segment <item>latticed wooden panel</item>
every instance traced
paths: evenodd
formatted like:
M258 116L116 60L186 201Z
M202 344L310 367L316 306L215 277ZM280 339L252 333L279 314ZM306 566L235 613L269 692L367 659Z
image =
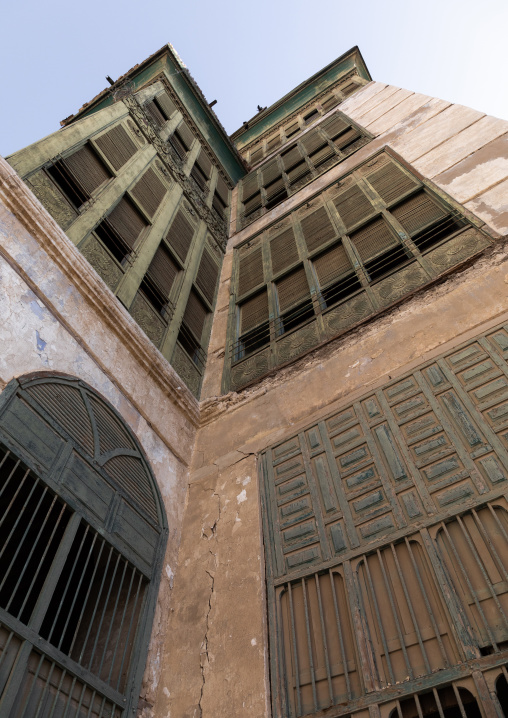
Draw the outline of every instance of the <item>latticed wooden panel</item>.
M326 287L330 282L334 281L352 269L350 261L343 245L339 244L319 256L313 263L320 283L320 287Z
M283 312L297 304L310 296L310 291L304 268L302 267L287 275L276 283L280 311Z
M322 207L317 210L307 215L301 219L301 226L307 248L311 252L318 248L336 236L336 231L329 217L325 208Z
M199 297L195 290L191 290L184 313L183 322L188 329L190 329L197 341L200 342L202 335L205 321L209 311Z
M186 215L183 209L179 209L166 236L166 240L170 246L174 250L181 261L185 263L194 233L194 226Z
M146 171L131 190L132 196L140 203L147 213L150 218L154 216L167 192L167 188L158 176L154 169L150 167Z
M169 297L172 288L175 280L179 273L180 269L171 255L165 246L162 243L157 249L148 268L146 275L165 298Z
M430 223L433 223L442 218L446 215L446 211L441 207L424 192L420 192L392 209L392 214L402 225L406 231L410 234L417 232Z
M120 124L95 139L96 144L115 170L119 170L137 151L137 147L130 135L123 125Z
M238 287L238 295L241 296L253 289L264 281L262 250L260 246L250 251L245 251L240 253L239 262Z
M86 145L69 156L65 158L64 162L66 167L72 175L90 196L97 188L111 177L110 173L94 151L89 145Z
M410 191L416 187L418 183L395 164L390 161L382 167L371 174L367 174L366 178L385 202L389 203Z
M269 612L275 715L303 716L335 706L335 716L394 698L382 692L404 683L406 696L431 689L506 661L505 648L508 637L508 424L508 326L499 326L361 397L266 451L262 462L269 601L275 610ZM490 697L480 693L483 702Z
M268 320L268 300L267 291L265 290L249 299L241 305L240 309L241 319L241 334L251 329Z
M204 248L195 281L196 285L203 293L210 304L213 302L219 274L219 267L216 260L208 249Z
M341 193L335 198L334 203L340 217L344 223L347 230L374 214L375 209L369 199L358 186L354 186Z
M361 228L360 230L351 234L351 240L356 248L362 260L367 261L378 254L397 244L396 238L383 218L379 218Z
M270 240L270 251L272 271L275 274L288 267L292 264L298 261L298 251L293 228L291 226Z
M135 246L136 241L147 224L139 212L128 199L124 197L119 202L106 218L107 221L125 244L131 249Z

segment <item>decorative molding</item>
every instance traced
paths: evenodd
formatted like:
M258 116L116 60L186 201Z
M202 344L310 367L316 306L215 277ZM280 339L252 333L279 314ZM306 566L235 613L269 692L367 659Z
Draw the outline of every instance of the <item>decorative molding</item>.
M227 240L227 221L223 221L206 205L203 194L197 187L193 180L184 173L181 162L171 150L169 143L165 143L160 137L157 128L142 107L132 95L128 95L122 99L129 110L131 117L135 122L139 131L155 149L161 162L175 180L182 187L187 198L200 218L204 221L221 250L225 251Z
M110 332L116 337L125 350L131 354L147 374L151 376L163 392L193 426L199 426L199 405L176 372L145 335L143 331L92 268L88 261L73 244L13 169L4 159L0 157L0 198L4 205L39 243L43 249L90 305ZM7 261L19 271L35 293L47 304L48 299L18 265L4 246L0 251ZM67 330L74 336L75 332L57 306L51 304L52 311ZM87 350L111 381L116 384L116 379L103 364L93 349L87 345ZM146 421L151 422L136 401L130 398ZM181 457L176 446L171 448L182 461L187 462L186 457ZM152 424L153 431L166 443L167 437L162 436ZM127 388L122 385L119 390L125 395ZM81 343L85 344L84 338L80 338Z
M122 270L110 255L99 239L98 240L92 233L79 248L84 257L89 261L91 265L112 291L114 292L123 274Z

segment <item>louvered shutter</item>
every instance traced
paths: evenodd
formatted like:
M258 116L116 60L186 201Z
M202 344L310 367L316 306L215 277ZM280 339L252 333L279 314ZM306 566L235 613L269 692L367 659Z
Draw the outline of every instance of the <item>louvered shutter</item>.
M240 254L239 265L239 270L238 291L240 297L260 284L264 281L262 253L261 246L246 254Z
M191 131L185 121L182 121L178 126L177 130L187 150L189 150L193 142L194 137Z
M175 151L182 161L186 157L187 149L181 139L177 131L175 131L170 137L168 141Z
M311 130L306 134L301 137L301 142L305 150L309 155L321 148L327 142L319 132L317 128L316 129Z
M351 265L343 244L338 244L315 259L314 264L320 285L323 288L332 282L336 280L351 270Z
M383 218L379 218L368 224L350 236L352 242L357 249L361 259L365 262L369 260L378 254L396 245L397 241L391 232Z
M337 210L347 229L370 216L375 212L374 208L369 200L358 186L354 186L339 195L334 199L334 203Z
M295 305L310 297L310 292L304 268L302 267L288 275L276 283L279 302L280 313L282 314Z
M207 178L203 174L200 167L196 163L192 168L190 175L194 180L197 184L201 191L205 191L207 186Z
M293 228L291 226L270 241L270 249L272 269L274 275L294 263L298 260L298 252L295 238Z
M256 164L258 162L263 158L264 154L263 148L264 147L260 146L251 151L250 159L250 163L252 164Z
M415 234L428 224L433 223L443 218L447 213L433 201L426 193L422 191L403 202L390 212L401 224L409 234Z
M336 113L323 121L320 126L331 139L335 139L338 135L348 129L350 126L341 116Z
M265 186L267 201L268 202L274 198L282 192L285 191L285 187L284 182L282 177L280 177L270 184Z
M212 304L215 292L219 272L219 268L207 248L205 248L202 255L195 281L196 285L202 292L210 304Z
M310 159L314 166L318 167L332 157L336 156L336 154L332 147L326 144L317 151L310 155Z
M166 241L174 250L181 261L185 262L187 255L194 233L194 228L185 216L182 210L179 210L172 224L166 237Z
M281 145L281 139L279 134L276 135L268 139L267 144L267 152L269 153L271 152Z
M219 215L220 217L224 218L226 206L216 191L215 190L212 200L212 205L214 209Z
M179 272L179 268L168 251L162 243L157 249L147 271L147 277L151 280L162 295L167 299L169 296L174 282Z
M301 220L301 226L309 253L313 251L331 239L336 236L336 232L324 207L321 207Z
M118 125L96 139L96 144L115 170L119 170L137 151L137 147L126 130L122 125Z
M359 87L356 83L351 83L340 89L345 98L346 97L356 91Z
M242 178L242 198L244 203L254 195L259 189L257 172L255 171Z
M327 112L337 105L340 101L336 96L332 94L321 101L321 105L324 111Z
M263 165L262 169L262 173L263 185L265 187L275 181L281 175L281 171L278 165L277 158L275 158Z
M221 175L218 175L216 189L216 191L226 208L229 204L229 190L227 185Z
M292 136L297 133L300 129L299 124L298 122L293 122L286 126L284 130L287 138L291 137Z
M207 179L209 179L212 167L212 163L205 150L202 147L196 161L196 162Z
M97 155L89 145L86 145L65 159L64 162L65 166L82 188L90 195L104 182L112 176Z
M195 291L191 290L184 314L183 323L193 334L199 343L200 342L204 326L208 311Z
M245 202L244 207L244 216L247 217L262 206L262 199L259 191L255 196L251 197L248 201Z
M287 172L290 183L294 184L301 179L306 175L310 175L310 170L305 160L304 160Z
M137 239L147 224L140 214L126 198L122 198L106 219L107 223L114 229L117 234L130 249L132 249Z
M176 108L172 100L167 93L168 92L164 92L156 96L157 101L161 108L167 119L169 119L174 112L175 112Z
M319 114L318 110L314 108L314 109L304 116L304 121L306 125L310 124L318 118Z
M417 186L417 182L406 174L392 162L389 162L378 170L368 175L367 179L386 204L390 203Z
M152 218L160 205L167 191L167 189L152 168L148 169L132 189L131 193L133 197L142 204L148 215Z
M268 321L269 316L268 305L268 297L266 289L260 293L249 299L240 306L240 311L241 335L265 322Z
M284 169L286 172L299 163L302 159L302 155L298 146L294 145L288 150L281 154L281 157L283 164Z
M340 151L344 150L357 139L361 137L361 133L357 130L353 128L349 128L347 131L339 135L334 141L336 146Z
M158 127L162 127L165 123L166 119L161 111L153 99L145 103L144 107L145 111L152 120Z

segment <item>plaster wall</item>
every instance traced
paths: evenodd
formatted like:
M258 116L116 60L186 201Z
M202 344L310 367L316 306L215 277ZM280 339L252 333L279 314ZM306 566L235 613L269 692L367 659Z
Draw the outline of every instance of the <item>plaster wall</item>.
M504 236L507 232L508 123L469 109L379 83L370 83L338 108L376 136L373 142L244 230L231 237L222 270L201 405L201 427L198 432L190 476L189 495L174 587L174 610L169 619L171 642L164 647L162 676L153 715L161 718L205 716L271 716L267 667L269 659L265 618L264 573L256 455L263 449L295 433L310 422L451 347L508 318L508 248ZM495 242L480 258L385 314L304 357L241 392L220 396L229 303L233 248L385 146L389 146L424 175L482 219Z
M142 693L144 704L151 705L154 701L159 676L161 647L165 639L166 617L169 613L188 482L188 469L196 431L197 404L187 389L65 235L5 162L0 159L0 344L0 391L14 378L33 372L60 372L82 379L94 388L117 409L137 437L153 469L165 506L169 529L169 535Z

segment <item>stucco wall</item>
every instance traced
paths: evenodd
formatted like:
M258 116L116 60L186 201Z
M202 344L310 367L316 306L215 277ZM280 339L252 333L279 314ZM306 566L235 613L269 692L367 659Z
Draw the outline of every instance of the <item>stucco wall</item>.
M319 417L450 347L476 334L482 325L497 323L508 317L508 253L503 236L508 230L508 123L469 109L378 83L371 83L338 107L376 136L369 145L230 239L221 277L201 406L201 427L198 433L190 479L189 502L185 517L174 592L174 610L170 618L171 643L165 647L162 678L153 716L187 718L193 716L270 716L264 595L264 574L256 454ZM485 222L497 241L479 260L372 322L315 351L242 392L219 397L225 347L233 247L272 222L277 217L387 145Z

